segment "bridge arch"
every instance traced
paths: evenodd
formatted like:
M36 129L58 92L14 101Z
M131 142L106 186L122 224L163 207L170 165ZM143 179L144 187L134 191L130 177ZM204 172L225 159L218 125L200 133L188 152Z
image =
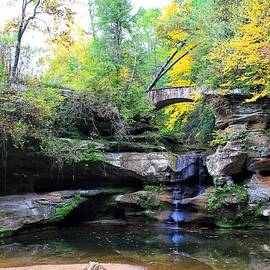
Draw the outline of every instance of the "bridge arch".
M169 105L184 102L193 102L192 93L194 91L194 87L167 87L169 88L153 89L147 92L148 95L154 104L157 110L159 110Z

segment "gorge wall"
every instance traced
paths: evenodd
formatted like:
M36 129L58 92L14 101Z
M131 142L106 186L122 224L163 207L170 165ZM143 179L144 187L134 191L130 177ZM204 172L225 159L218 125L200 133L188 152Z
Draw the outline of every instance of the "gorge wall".
M150 145L136 141L124 142L107 141L99 142L84 140L59 139L59 143L66 140L71 148L74 143L79 149L95 148L103 158L95 161L83 160L55 168L51 159L38 152L31 144L23 151L14 149L8 153L6 165L1 167L2 175L0 205L0 235L6 235L26 229L57 224L66 224L82 222L98 223L120 223L129 224L139 222L156 223L181 226L188 225L215 225L225 227L241 227L246 226L269 227L270 205L270 138L267 132L270 126L270 100L265 98L253 103L244 102L246 96L239 94L229 94L222 97L208 94L205 100L213 105L216 121L217 132L221 134L217 149L179 153L173 153L162 146Z

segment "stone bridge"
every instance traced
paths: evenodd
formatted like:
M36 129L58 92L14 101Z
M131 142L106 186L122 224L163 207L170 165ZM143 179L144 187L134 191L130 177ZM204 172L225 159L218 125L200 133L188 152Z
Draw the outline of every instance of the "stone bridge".
M188 87L172 87L157 89L153 89L147 92L148 95L156 107L157 111L169 105L177 103L186 102L191 102L195 101L192 98L192 93L195 89L196 88L190 86Z

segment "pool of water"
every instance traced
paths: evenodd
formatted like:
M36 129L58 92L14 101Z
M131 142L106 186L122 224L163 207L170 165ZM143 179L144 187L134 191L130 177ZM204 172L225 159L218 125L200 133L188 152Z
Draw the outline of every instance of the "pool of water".
M118 226L85 225L77 227L30 233L0 240L0 267L33 265L38 264L56 264L85 263L90 261L137 264L146 266L151 270L182 270L186 269L193 270L215 269L250 270L270 270L270 232L266 230L215 230L206 229L194 230L190 229L177 230L168 228L137 226Z

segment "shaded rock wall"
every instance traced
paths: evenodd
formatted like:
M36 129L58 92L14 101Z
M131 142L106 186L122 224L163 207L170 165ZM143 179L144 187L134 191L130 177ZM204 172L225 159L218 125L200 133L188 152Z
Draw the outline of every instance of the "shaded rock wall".
M270 122L270 98L264 98L254 103L249 103L245 102L246 96L238 94L239 95L229 95L221 97L211 96L207 97L208 102L214 105L216 121L216 127L220 130L217 132L221 133L227 137L227 142L218 146L216 152L208 157L207 162L208 171L214 178L216 184L221 187L225 185L239 185L242 189L248 193L248 200L246 204L245 210L241 210L242 214L240 225L242 221L246 225L256 224L257 217L261 215L264 221L262 211L270 208L270 140L267 130ZM245 222L245 215L249 216L249 220ZM225 206L228 210L231 204Z

